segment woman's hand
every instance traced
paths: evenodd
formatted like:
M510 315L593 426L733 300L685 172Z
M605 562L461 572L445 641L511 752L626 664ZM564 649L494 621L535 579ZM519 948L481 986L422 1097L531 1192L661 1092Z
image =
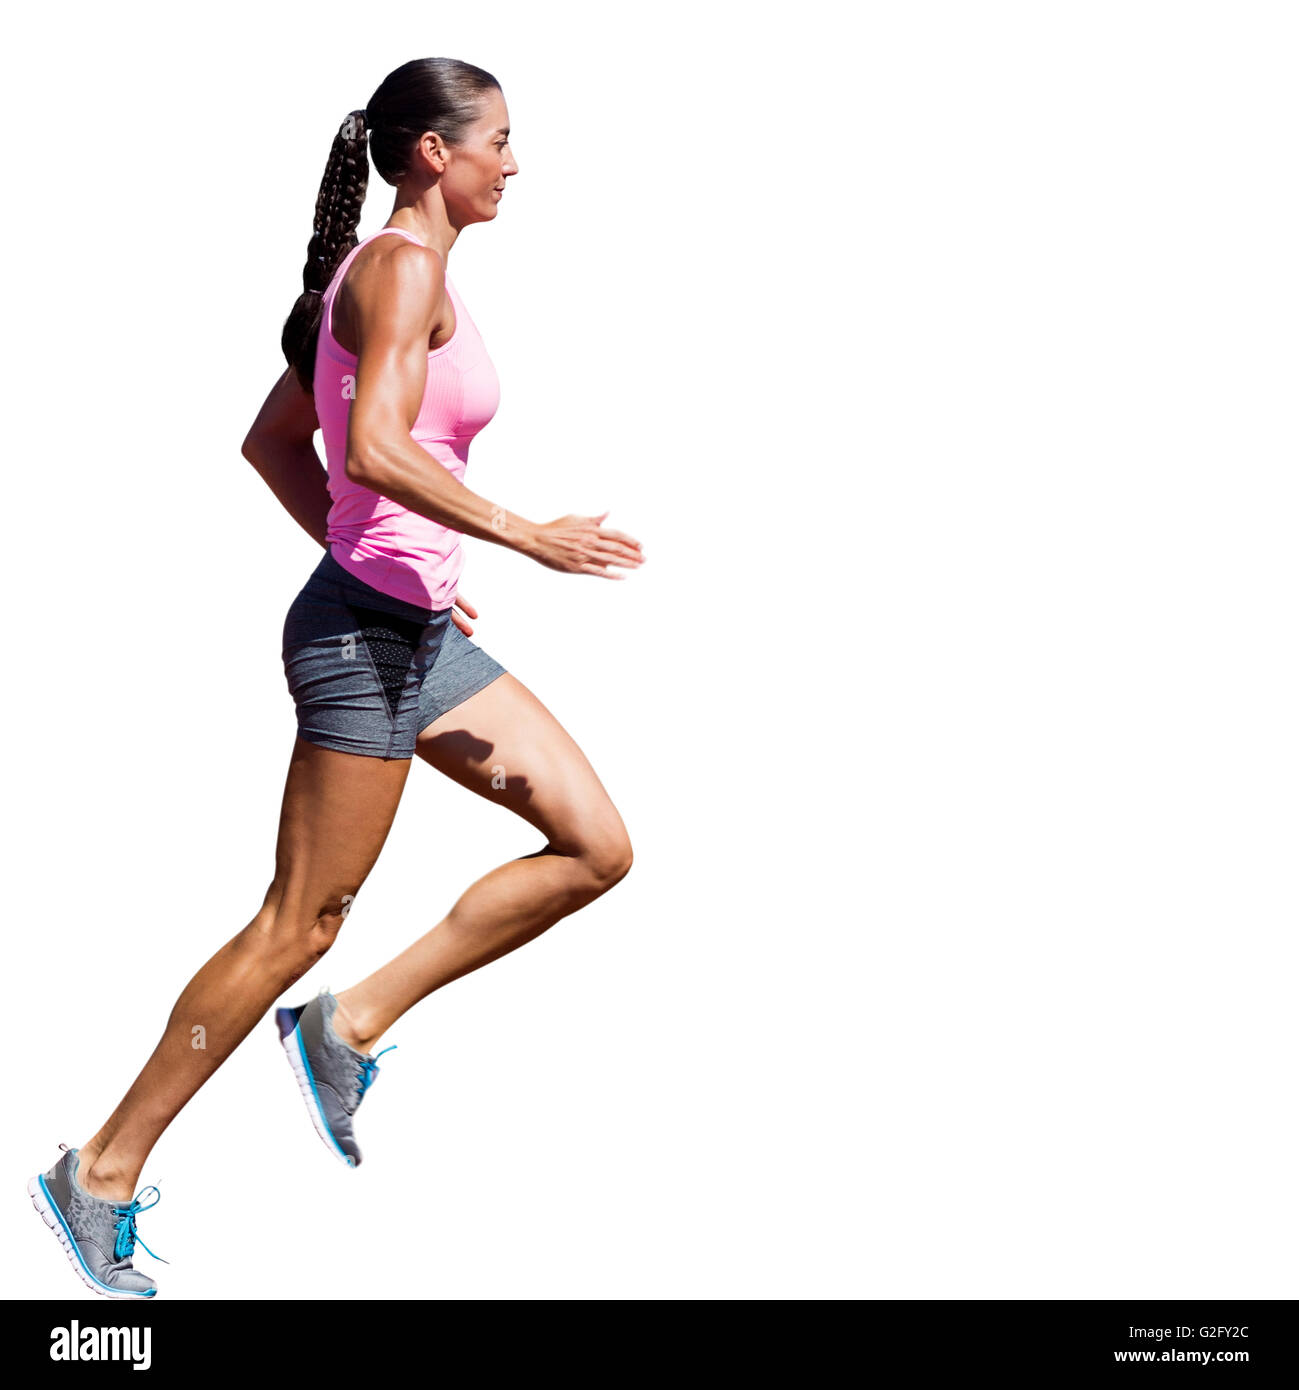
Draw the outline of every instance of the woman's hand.
M472 637L473 629L465 619L475 619L479 616L475 607L461 595L457 593L451 613L451 619L463 634L468 637Z
M591 574L612 579L623 579L624 575L608 570L609 565L636 569L644 560L641 543L620 531L604 528L601 524L610 513L606 512L597 517L570 515L536 527L530 556L547 567L563 572Z

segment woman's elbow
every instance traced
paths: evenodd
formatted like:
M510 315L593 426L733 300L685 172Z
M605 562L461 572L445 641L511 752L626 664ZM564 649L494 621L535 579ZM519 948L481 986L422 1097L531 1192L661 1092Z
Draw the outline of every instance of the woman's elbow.
M382 452L379 441L374 431L353 431L347 439L345 455L344 470L348 480L361 486L373 487L382 470Z
M241 446L241 456L250 463L256 465L264 454L265 440L258 430L252 428L245 437Z
M372 453L348 447L344 470L349 481L360 486L371 486L374 479L374 461Z

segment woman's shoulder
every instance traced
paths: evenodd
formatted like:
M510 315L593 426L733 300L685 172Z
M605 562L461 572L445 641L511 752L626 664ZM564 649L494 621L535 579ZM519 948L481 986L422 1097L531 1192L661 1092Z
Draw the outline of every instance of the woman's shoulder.
M361 244L335 289L332 317L335 340L341 334L354 340L353 323L371 317L390 325L396 315L413 314L417 317L438 309L448 291L445 265L439 252L402 235L383 235Z
M441 254L435 249L410 238L396 229L390 229L390 234L377 234L355 247L348 278L355 271L357 278L363 278L368 270L379 271L417 281L422 277L444 280L446 267Z

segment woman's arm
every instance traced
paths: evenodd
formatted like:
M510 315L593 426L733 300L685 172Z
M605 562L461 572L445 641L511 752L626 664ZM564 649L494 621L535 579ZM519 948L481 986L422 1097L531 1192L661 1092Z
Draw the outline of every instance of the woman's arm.
M313 396L303 391L292 368L287 369L271 390L243 443L242 453L262 477L288 512L323 549L326 544L326 522L331 503L327 485L327 473L312 442L318 423Z
M600 526L603 517L567 516L550 523L536 524L472 492L446 468L437 464L411 436L426 387L429 337L434 333L444 299L445 277L442 259L433 249L398 240L347 278L357 339L355 394L349 409L346 466L347 477L421 515L462 533L505 546L556 570L622 578L606 571L610 564L634 569L642 560L640 543L620 532Z

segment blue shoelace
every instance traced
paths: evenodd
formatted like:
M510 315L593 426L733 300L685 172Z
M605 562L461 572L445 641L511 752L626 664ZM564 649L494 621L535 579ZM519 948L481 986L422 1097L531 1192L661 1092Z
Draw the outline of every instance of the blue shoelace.
M362 1097L371 1085L379 1069L377 1065L377 1059L389 1050L395 1050L397 1045L390 1045L372 1058L366 1057L361 1057L358 1081L358 1100Z
M114 1204L113 1210L119 1217L116 1227L117 1234L114 1252L115 1258L120 1260L131 1256L137 1242L154 1258L164 1263L169 1262L154 1254L138 1235L135 1219L139 1213L152 1207L160 1200L160 1193L155 1186L149 1186L138 1192L129 1204ZM152 1192L156 1194L152 1202L141 1204L141 1198Z

